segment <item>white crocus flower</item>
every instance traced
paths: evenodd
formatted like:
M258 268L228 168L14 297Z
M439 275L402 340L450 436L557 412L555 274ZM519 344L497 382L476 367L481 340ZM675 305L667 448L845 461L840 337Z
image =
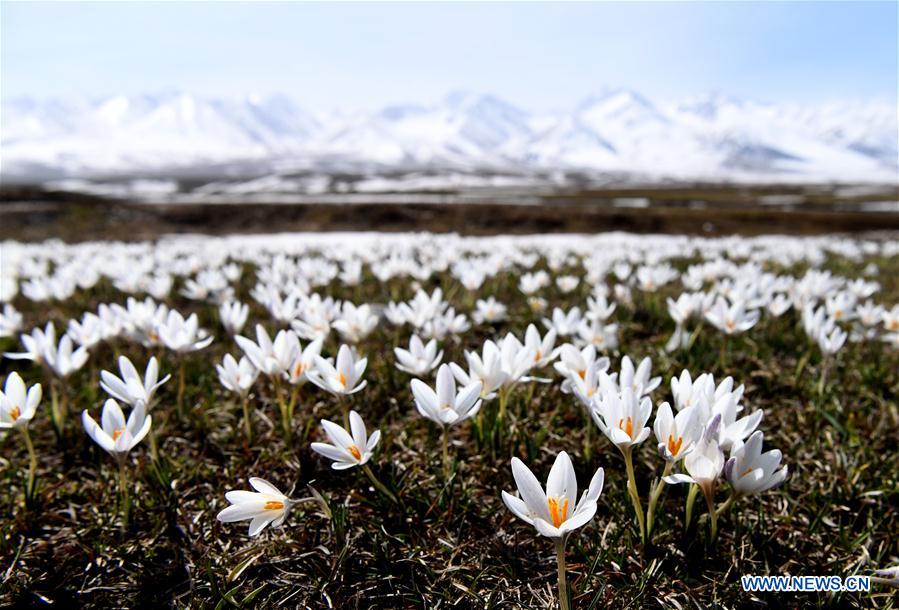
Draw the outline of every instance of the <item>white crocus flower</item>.
M64 335L60 340L59 345L55 347L51 345L46 346L44 357L44 362L58 377L63 378L67 377L72 373L82 368L88 359L87 347L83 346L73 350L73 341L69 335Z
M559 337L566 337L575 333L582 318L582 314L580 308L574 307L566 313L558 307L553 310L552 319L544 318L543 323L547 329L555 329Z
M30 360L40 365L45 364L45 355L47 351L54 348L56 344L56 333L55 328L52 322L48 322L45 329L34 328L30 334L20 334L20 340L26 351L20 352L10 352L4 353L5 358L20 360Z
M18 331L21 326L23 321L23 316L10 303L4 305L3 310L0 314L0 338L12 337Z
M600 467L592 478L588 487L578 499L576 478L573 466L567 453L563 451L557 457L548 475L545 491L529 468L519 458L513 457L511 463L512 472L518 490L519 498L503 490L502 499L511 512L527 523L534 526L538 533L546 537L563 540L574 530L588 523L596 513L598 499L602 491L604 480L604 470Z
M688 474L679 473L666 476L663 480L668 484L691 483L696 484L705 497L709 509L711 533L713 540L717 534L717 516L714 504L714 496L717 481L723 470L725 462L724 455L717 441L720 416L716 416L707 428L701 440L696 443L693 449L683 460L684 466Z
M147 435L150 429L152 418L147 414L143 403L138 403L131 412L126 422L121 408L115 400L109 398L105 403L102 411L101 420L102 426L97 424L91 417L86 409L82 414L83 424L88 435L103 449L120 460Z
M466 351L465 355L469 368L467 372L455 363L449 365L453 374L458 382L467 387L475 383L480 382L481 399L490 400L496 396L495 392L508 381L508 375L504 368L502 354L498 346L491 340L485 342L482 357L475 352Z
M644 396L649 394L657 388L661 382L661 376L651 377L652 360L647 356L643 359L635 370L633 363L629 356L624 356L621 365L621 369L618 378L618 384L620 388L630 388L636 396Z
M232 504L218 513L217 519L222 522L233 522L250 520L248 533L250 537L258 535L266 526L278 527L282 525L294 503L274 486L264 479L252 477L248 481L256 491L233 490L226 493L225 497Z
M781 484L785 481L789 471L787 466L780 467L782 459L782 453L777 449L762 453L762 447L765 435L760 431L755 431L745 443L734 447L724 467L724 474L736 494L740 496L754 495L771 489Z
M478 381L471 382L456 392L456 381L452 371L448 365L444 364L438 370L436 381L436 391L419 379L414 379L411 383L411 388L417 409L421 415L434 422L447 427L457 424L475 415L481 406L480 400L482 383Z
M222 325L229 334L234 335L240 332L245 324L249 313L249 305L238 302L224 302L219 307L219 316Z
M308 380L326 391L336 395L350 395L366 387L367 381L359 382L367 366L367 358L358 359L351 348L345 344L340 346L335 365L320 356L314 357L315 369L307 372Z
M438 351L438 344L436 339L432 339L425 345L417 335L413 334L410 339L409 350L398 347L393 348L397 361L396 368L413 375L424 376L438 366L443 357L443 350Z
M100 385L102 389L114 398L132 406L142 403L149 409L152 403L155 392L170 379L171 375L167 375L162 379L158 380L158 363L156 357L150 357L142 380L132 362L126 356L119 356L119 369L121 377L117 377L111 372L104 370L100 372L101 380Z
M260 372L246 356L242 357L239 362L230 354L225 354L222 364L217 364L216 367L220 382L225 388L232 392L241 396L245 396L256 380Z
M192 314L185 319L177 310L170 310L164 322L158 325L156 329L162 344L169 349L176 352L184 353L202 350L213 342L213 337L198 327L199 322L196 314Z
M650 434L650 429L646 425L652 410L652 402L648 397L639 398L630 387L625 387L619 391L614 388L612 382L608 381L605 387L601 387L600 397L594 399L591 411L594 422L613 444L623 451L629 450L632 446L641 443L647 439ZM606 375L602 380L610 380Z
M658 444L659 455L668 462L676 462L684 458L690 451L695 443L701 438L703 430L702 423L699 419L699 410L692 408L684 409L674 415L668 402L664 402L658 407L653 427L653 431Z
M288 381L291 385L301 385L309 380L308 373L314 369L316 357L320 356L323 345L322 339L317 339L307 344L306 348L301 348L293 363L287 371Z
M557 335L556 331L553 329L548 330L542 339L537 328L534 324L529 324L525 333L525 340L524 345L533 355L532 368L541 368L548 365L555 359L557 355L554 349Z
M262 324L257 324L256 329L257 342L239 335L235 337L235 341L258 370L270 377L279 377L284 375L294 363L300 351L299 339L293 331L283 330L278 332L273 343Z
M104 339L103 323L97 315L87 311L83 316L80 322L74 319L69 321L67 333L77 343L85 348L90 349L99 343Z
M4 390L0 392L0 429L5 429L26 426L33 417L42 397L42 388L40 384L36 384L26 390L26 385L17 372L11 372L6 378Z
M506 319L507 315L507 307L491 296L485 300L476 300L476 310L472 315L473 320L479 324L492 324L500 322Z
M746 303L738 300L729 305L725 297L719 297L712 308L705 315L707 320L726 335L735 335L750 329L758 322L760 315L757 310L746 311Z
M576 377L585 382L591 369L594 373L603 372L609 369L610 361L606 356L597 358L596 347L590 344L581 350L570 344L566 343L559 347L557 351L560 360L553 365L556 370L563 378L561 389L566 393L571 392Z
M373 451L380 439L381 433L377 429L369 436L363 421L356 411L352 410L349 414L350 431L328 420L322 419L321 425L330 443L314 442L310 445L312 450L333 461L332 468L336 470L342 470L366 464L372 456Z

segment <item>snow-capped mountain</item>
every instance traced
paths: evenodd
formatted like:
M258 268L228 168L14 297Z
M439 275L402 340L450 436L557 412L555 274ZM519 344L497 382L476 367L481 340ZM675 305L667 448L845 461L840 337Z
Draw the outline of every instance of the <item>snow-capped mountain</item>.
M251 163L256 169L302 167L338 171L349 168L388 172L416 167L514 172L546 171L609 172L649 179L778 180L896 182L899 169L899 137L896 107L888 102L831 103L814 106L763 103L711 96L676 102L653 101L629 90L610 90L588 98L568 112L532 113L493 96L457 92L434 104L396 104L373 112L337 113L312 112L284 96L209 99L178 92L139 96L119 96L86 102L19 99L3 103L0 116L2 176L17 179L159 174L168 171L214 173L229 165Z

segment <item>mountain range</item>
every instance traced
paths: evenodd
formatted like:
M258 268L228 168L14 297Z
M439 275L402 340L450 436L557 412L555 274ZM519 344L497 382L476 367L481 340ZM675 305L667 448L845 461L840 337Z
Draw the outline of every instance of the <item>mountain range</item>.
M628 89L611 89L592 96L568 111L530 112L489 94L454 93L432 104L399 104L365 112L312 111L284 96L213 99L180 92L79 101L16 99L3 102L0 120L0 158L3 178L18 180L178 174L224 175L250 166L257 175L299 168L324 172L361 171L377 174L418 168L494 172L580 172L588 175L610 173L646 180L801 181L896 183L899 170L899 132L896 105L883 101L838 102L809 105L758 102L711 95L683 101L655 101Z

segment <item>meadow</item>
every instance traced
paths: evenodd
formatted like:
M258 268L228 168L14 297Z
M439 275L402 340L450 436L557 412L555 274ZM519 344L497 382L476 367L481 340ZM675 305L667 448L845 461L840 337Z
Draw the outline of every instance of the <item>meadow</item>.
M220 237L180 236L140 242L3 242L0 341L6 402L0 405L0 511L0 605L19 607L175 607L488 608L815 607L896 608L899 558L899 309L899 243L882 239L777 236L706 238L624 234L470 237L445 234L297 234ZM561 451L569 456L581 491L601 466L604 480L592 517L561 537L567 593L559 593L558 546L551 542L572 512L550 496L550 523L530 511L523 520L511 510L522 487L509 462L518 457L542 484ZM871 575L870 592L749 593L739 577L751 575ZM266 505L283 517L250 534L246 523L219 519L252 477L263 478L286 496L266 495ZM320 420L343 426L351 409L380 437L370 451L347 444L340 470L310 444L329 441ZM162 384L149 394L139 381L118 391L120 408L148 427L142 433L100 419L114 376L127 376L119 357L126 357L141 378L155 356ZM40 382L42 396L31 418L9 399L13 373L29 388ZM759 430L766 450L781 451L780 470L743 455ZM658 439L663 402L682 429ZM772 487L742 488L742 476L757 467ZM416 352L413 335L438 348L404 360L394 348ZM106 446L91 433L83 410L110 435ZM722 464L703 480L699 453ZM347 361L367 360L358 379L347 379ZM439 405L429 411L423 386L435 388ZM660 484L661 476L690 476L693 482ZM683 371L688 371L693 397L685 395ZM31 483L28 443L37 459ZM643 523L653 503L652 531ZM243 369L226 368L226 354ZM267 350L259 332L276 341Z

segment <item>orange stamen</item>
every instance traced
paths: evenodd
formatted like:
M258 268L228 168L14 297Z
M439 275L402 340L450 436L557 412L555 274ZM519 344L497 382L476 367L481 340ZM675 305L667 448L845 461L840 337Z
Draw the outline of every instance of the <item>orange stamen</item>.
M683 439L682 437L678 437L676 441L674 439L670 434L668 440L668 449L672 456L676 456L678 453L682 445Z
M625 431L628 436L632 438L633 426L632 418L629 415L626 419L626 426L624 418L619 420L618 426L621 430Z
M18 406L14 406L10 411L9 413L10 417L13 421L17 420L21 414L21 410Z
M754 469L751 467L750 467L740 475L740 478L742 478L746 476L751 473Z
M115 441L123 434L125 430L123 429L118 429L113 432L112 439Z
M578 374L583 381L585 378L585 369L580 369L578 372Z
M301 376L304 370L304 366L303 362L298 362L296 366L294 367L293 376L295 378L297 378Z
M264 506L264 509L269 510L279 510L284 508L284 503L280 501L267 501Z
M346 379L344 374L342 373L338 373L338 379L341 386L345 387L346 385Z
M560 507L558 498L550 497L548 500L548 505L553 523L554 526L558 528L567 518L567 512L569 504L569 500L565 498Z
M361 460L361 453L358 447L354 444L347 447L347 449L353 456L356 460Z

